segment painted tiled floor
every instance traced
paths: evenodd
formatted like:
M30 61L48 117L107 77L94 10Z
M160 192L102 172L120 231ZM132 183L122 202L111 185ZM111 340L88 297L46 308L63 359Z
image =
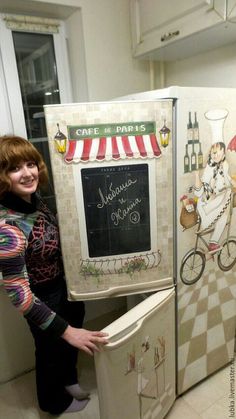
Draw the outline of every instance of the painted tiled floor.
M225 419L236 416L232 416L232 411L230 412L229 407L232 395L230 383L230 377L234 376L235 364L232 364L225 367L187 392L176 400L174 405L166 417L166 419L181 419L185 418L198 419ZM40 411L37 407L37 403L35 395L35 373L32 371L18 378L0 386L0 418L19 419L39 419L52 418L52 416ZM79 413L64 414L59 417L62 419L105 419L99 417L99 408L94 369L93 363L90 361L82 371L80 378L83 387L90 390L91 394L91 400L83 411Z

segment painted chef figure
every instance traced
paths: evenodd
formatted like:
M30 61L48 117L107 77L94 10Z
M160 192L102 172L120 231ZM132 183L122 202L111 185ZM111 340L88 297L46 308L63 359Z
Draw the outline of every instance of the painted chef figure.
M224 122L228 114L227 110L219 109L215 109L206 113L205 116L209 121L212 129L212 144L208 158L207 164L201 177L198 171L196 174L196 178L194 190L195 195L198 197L197 209L201 219L201 231L210 228L214 229L209 241L209 253L213 254L221 249L219 242L226 225L230 209L231 195L232 197L231 187L236 186L236 182L230 177L229 170L229 165L226 159L225 151L226 151L225 145L223 139L223 128Z

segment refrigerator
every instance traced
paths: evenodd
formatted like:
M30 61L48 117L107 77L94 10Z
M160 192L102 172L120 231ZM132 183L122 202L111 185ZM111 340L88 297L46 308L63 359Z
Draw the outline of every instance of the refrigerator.
M236 89L186 87L173 87L130 95L107 102L76 103L44 106L60 231L69 300L114 299L123 295L141 301L104 329L109 335L109 344L95 356L95 362L101 419L117 419L122 415L131 419L163 419L178 396L231 361L234 356L236 318L236 234L235 230L236 182Z

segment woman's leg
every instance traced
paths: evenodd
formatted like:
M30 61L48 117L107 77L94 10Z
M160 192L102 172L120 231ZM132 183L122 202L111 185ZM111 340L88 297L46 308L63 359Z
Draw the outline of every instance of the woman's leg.
M35 343L36 377L36 382L38 402L41 409L52 414L59 414L65 411L69 407L73 400L73 397L65 390L60 365L60 353L59 349L60 345L60 338L54 339L44 336L43 331L39 330L36 326L30 325L30 328L34 338Z
M78 400L81 400L89 397L89 393L81 388L78 382L77 363L78 354L78 350L70 345L69 346L64 340L61 349L62 351L61 356L65 361L63 364L64 381L66 389L69 393ZM77 328L81 328L83 323L84 313L84 302L71 302L66 299L63 310L60 315L67 320L70 325Z
M62 341L59 348L61 361L61 371L63 375L64 384L67 386L75 384L78 382L77 371L77 367L78 349L68 344L65 340L61 339ZM59 313L70 325L77 328L81 328L83 324L84 314L85 314L84 307L84 303L79 301L75 302L71 302L65 299L62 307Z
M37 394L40 408L53 414L59 414L66 410L73 400L73 396L66 391L65 386L77 383L77 360L78 350L70 345L61 338L51 338L48 334L29 322L30 328L35 341L36 373ZM50 308L63 317L74 327L81 327L84 316L84 306L83 302L68 303L67 299L65 283L61 288L45 296L39 296Z

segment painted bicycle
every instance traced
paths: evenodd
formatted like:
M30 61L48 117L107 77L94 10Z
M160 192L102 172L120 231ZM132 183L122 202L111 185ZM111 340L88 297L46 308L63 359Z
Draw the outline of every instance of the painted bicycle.
M182 260L180 270L180 277L183 283L187 285L193 284L200 279L204 271L209 253L208 248L208 241L205 237L213 231L213 228L201 231L201 219L199 217L194 248L188 251ZM210 259L214 258L216 257L219 268L223 271L230 271L236 262L236 236L230 236L230 231L233 209L235 207L236 195L235 191L232 194L229 214L226 226L226 237L221 244L220 249L214 254L210 255Z

